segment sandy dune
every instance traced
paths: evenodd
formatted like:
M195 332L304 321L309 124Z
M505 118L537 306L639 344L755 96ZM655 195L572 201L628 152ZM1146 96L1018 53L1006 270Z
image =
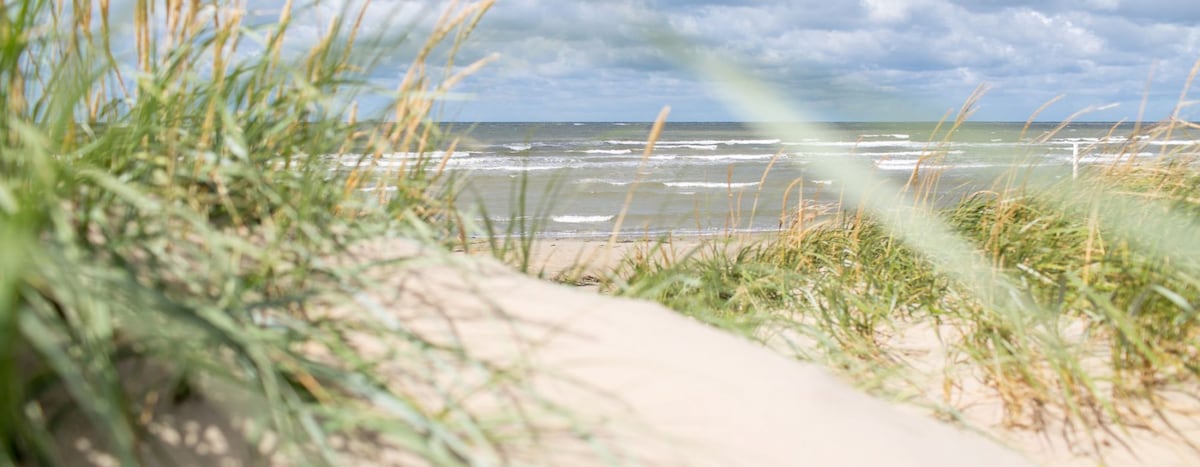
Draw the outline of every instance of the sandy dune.
M816 366L788 359L760 346L689 319L653 303L607 297L521 276L492 261L482 260L453 265L435 264L380 278L381 301L409 308L406 319L429 333L451 321L460 340L478 356L503 364L530 367L540 394L573 411L599 439L606 439L618 459L651 465L949 465L1026 465L1023 457L982 438L868 397ZM388 242L361 251L365 258L403 251L403 243ZM565 460L559 454L577 450L540 446L555 464ZM509 318L504 330L495 320L479 319L500 310ZM421 320L436 309L452 315L452 319ZM572 459L572 463L603 463L583 450L584 459ZM412 309L416 302L428 310Z
M1186 395L1196 392L1187 387L1161 394L1158 408L1148 404L1139 405L1140 420L1125 426L1111 423L1106 427L1093 427L1090 435L1083 426L1069 426L1052 416L1045 427L1011 426L1004 424L1003 403L996 393L987 387L977 369L967 365L948 367L947 353L951 344L942 338L953 335L952 331L933 332L928 323L898 323L892 335L880 336L885 346L910 365L900 392L925 394L924 403L955 411L960 420L1018 450L1042 465L1082 467L1092 465L1127 466L1200 466L1200 402ZM571 239L548 239L534 250L531 269L551 278L568 271L599 277L616 265L624 255L653 253L656 259L674 261L688 254L708 255L715 251L711 245L701 246L705 239L683 238L670 243L655 246L643 241L616 242L609 253L607 243L599 240ZM769 330L761 330L759 337L780 354L791 356L798 348L815 350L810 336L798 336L787 330L776 336ZM947 375L954 375L960 386L952 401L944 400L944 383ZM722 243L729 252L755 238L736 238ZM575 268L579 261L574 258L599 258L603 260L585 268ZM932 417L935 410L910 407L913 411Z
M432 341L460 341L474 356L500 367L525 370L528 392L514 400L484 396L462 402L484 412L539 399L569 410L573 436L545 436L527 441L507 453L506 461L558 465L619 465L1006 466L1029 465L1021 455L988 440L862 394L819 367L789 359L760 346L689 319L653 303L612 298L522 276L493 261L425 250L408 240L386 240L354 248L352 262L390 257L415 258L403 267L377 268L368 276L375 281L355 300L385 310L390 316L378 317L349 306L331 307L345 319L386 321L397 318ZM157 415L151 424L170 453L170 464L253 465L268 463L255 448L239 444L221 405L200 399ZM449 393L471 385L472 369L448 367L432 370L398 359L389 371L393 376L425 371ZM388 447L353 440L346 442L347 464L401 465L412 460ZM77 453L80 464L105 463L85 432L67 431L59 440ZM362 336L363 353L388 352L392 343Z

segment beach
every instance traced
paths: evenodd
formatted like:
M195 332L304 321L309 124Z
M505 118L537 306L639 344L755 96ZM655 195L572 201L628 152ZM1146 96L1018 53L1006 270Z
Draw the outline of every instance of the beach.
M1013 425L1005 421L1004 401L992 391L971 366L952 362L955 328L918 322L895 321L880 346L894 349L905 362L905 374L892 376L906 382L893 388L896 407L907 413L965 428L984 435L1024 455L1036 465L1059 466L1095 466L1098 459L1111 466L1188 466L1197 454L1191 445L1200 442L1200 419L1190 415L1200 408L1200 404L1180 394L1172 396L1160 418L1142 418L1145 425L1124 427L1120 433L1102 434L1090 440L1078 425L1052 421L1046 426ZM738 249L780 239L777 235L760 234L735 237L713 236L709 237L687 236L669 241L644 239L609 241L591 238L549 238L540 240L535 244L530 273L590 293L605 293L597 284L603 280L618 280L632 265L655 261L676 267L687 258L705 258L721 252L732 258ZM798 335L794 329L764 325L749 336L760 347L785 357L809 360L822 352L818 336ZM963 385L952 399L948 399L943 385L952 373ZM1153 411L1150 405L1143 404L1132 410ZM887 465L901 465L903 460L893 459ZM956 414L953 422L947 421L947 412ZM647 324L631 324L643 329Z
M554 466L1200 466L1200 124L1188 122L1195 43L1179 44L1188 11L1025 5L1009 7L833 1L798 9L792 2L445 2L197 2L6 2L0 4L0 241L0 466L212 465ZM1137 84L1142 61L1157 63L1154 87ZM986 100L988 79L999 80L997 100Z
M1002 401L979 381L962 390L951 404L962 417L948 422L945 407L935 410L945 372L971 372L970 367L947 366L944 335L921 323L900 324L885 345L900 348L914 369L903 378L923 396L898 398L898 393L869 396L851 384L856 378L806 361L819 346L806 337L760 331L761 340L737 336L646 301L609 297L593 285L629 256L635 264L649 252L672 264L691 254L701 256L766 239L691 238L671 242L558 238L542 240L535 248L531 274L566 282L534 279L488 257L447 253L403 239L378 239L354 246L339 262L366 275L366 296L354 299L386 312L382 315L364 315L334 296L330 313L320 318L377 327L400 318L426 342L463 347L473 359L528 376L516 386L491 386L486 394L463 399L476 416L502 416L517 406L529 420L506 448L507 461L551 465L601 465L634 463L645 465L882 465L1091 466L1099 459L1112 466L1187 466L1196 455L1188 443L1200 440L1200 422L1174 411L1168 419L1148 421L1094 445L1065 425L1036 428L1004 424ZM286 465L288 457L240 440L249 423L235 408L250 401L226 396L177 404L161 403L149 425L154 449L176 463L215 465ZM469 368L441 372L421 390L403 375L421 371L408 361L393 361L376 374L391 380L399 392L471 394L480 374ZM406 465L417 461L386 439L337 437L334 445L343 461L379 465ZM70 465L104 465L114 459L96 444L97 436L69 420L58 441L77 456ZM412 345L381 334L359 333L353 345L367 357ZM127 367L143 381L143 391L162 391L170 379L157 368ZM557 409L542 413L547 402L566 410L573 426L587 436L562 433ZM369 264L393 264L396 258L425 265L401 270ZM1176 397L1176 410L1196 402ZM327 350L312 348L308 354L323 359ZM595 258L582 270L578 258Z
M384 327L389 319L400 318L427 343L461 346L472 358L531 378L490 387L487 392L467 398L481 374L470 366L439 372L424 391L462 395L466 408L479 417L511 416L514 408L528 418L505 447L505 462L547 465L754 465L923 466L946 465L1016 466L1033 465L1017 453L983 437L865 395L816 365L800 362L645 301L614 298L524 276L491 259L468 257L466 261L404 239L379 239L354 246L340 262L356 267L370 278L364 299L388 313L382 316L361 315L352 304L336 303L320 318ZM286 464L288 458L240 440L249 423L235 408L249 402L229 396L162 405L148 424L152 442L143 448L160 452L167 462L214 465ZM402 466L415 461L387 438L339 439L333 444L344 462ZM97 436L70 419L58 440L76 460L68 465L101 465L114 459L96 444ZM353 345L365 356L408 348L412 343L359 332ZM402 394L413 389L406 375L419 369L402 360L387 363L376 372ZM361 266L397 258L419 258L424 266L402 270ZM154 368L132 367L149 386L144 391L163 390L163 377ZM574 251L587 252L598 244L585 242L559 244ZM315 358L329 358L315 345L307 352ZM568 433L560 432L563 415L574 428ZM438 405L438 397L423 402Z

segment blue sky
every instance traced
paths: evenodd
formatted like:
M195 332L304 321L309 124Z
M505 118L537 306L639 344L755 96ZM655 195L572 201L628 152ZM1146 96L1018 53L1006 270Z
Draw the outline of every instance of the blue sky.
M1043 120L1058 120L1090 106L1117 105L1084 116L1089 120L1137 119L1144 92L1149 89L1145 120L1157 120L1171 114L1189 72L1200 55L1200 2L1180 0L762 0L500 0L483 20L462 57L468 60L496 52L500 58L457 88L468 98L447 103L441 118L463 121L651 121L663 105L672 106L672 121L720 121L736 119L714 95L710 79L675 61L681 50L662 47L647 30L683 37L683 51L721 57L777 89L798 109L820 120L935 120L957 106L981 83L991 86L973 119L1023 121L1043 103L1061 94L1066 97L1039 116ZM446 2L402 0L375 0L369 20L397 24L428 21L422 14ZM396 78L397 69L381 69L379 79Z

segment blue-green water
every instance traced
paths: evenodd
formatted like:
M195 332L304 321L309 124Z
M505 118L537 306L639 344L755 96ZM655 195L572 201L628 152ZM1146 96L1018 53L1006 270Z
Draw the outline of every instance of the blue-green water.
M1057 130L1057 123L1035 123L1026 130L1024 123L967 123L948 137L932 123L834 123L797 126L786 135L765 135L738 123L668 123L649 156L643 158L650 123L482 123L456 125L446 128L461 140L447 167L463 190L459 203L481 224L485 216L502 232L515 218L544 236L599 236L609 234L632 189L633 195L621 232L627 235L726 231L767 231L779 229L785 191L791 186L788 205L794 210L800 197L815 210L842 200L843 182L822 172L820 161L835 158L856 164L860 174L877 174L902 186L920 165L919 178L940 171L935 197L943 204L990 185L998 176L1014 171L1034 181L1070 179L1074 160L1082 169L1129 160L1137 161L1196 152L1195 135L1177 134L1169 141L1127 140L1133 127L1101 123L1076 123ZM398 163L404 155L391 155L383 163ZM518 195L524 183L524 209Z

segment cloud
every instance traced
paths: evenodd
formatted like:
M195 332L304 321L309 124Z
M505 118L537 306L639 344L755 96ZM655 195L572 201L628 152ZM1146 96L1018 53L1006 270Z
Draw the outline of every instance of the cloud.
M979 118L1021 121L1044 101L1063 93L1069 97L1045 115L1059 119L1087 105L1121 102L1121 106L1094 116L1103 119L1134 117L1151 68L1157 70L1149 107L1159 118L1168 111L1200 49L1200 3L1165 0L1003 0L896 0L820 1L613 0L602 2L582 0L508 0L499 2L480 24L471 44L461 52L465 61L498 51L502 59L466 82L463 90L474 95L476 100L451 104L450 117L468 120L647 120L663 105L673 105L676 119L705 120L731 117L710 93L706 77L693 75L676 60L681 53L703 52L728 58L750 73L787 91L798 105L829 119L938 118L945 109L956 107L981 81L993 85L992 94L982 102ZM376 0L368 17L378 23L419 24L445 2ZM662 31L685 38L683 49L664 47L654 37ZM332 14L343 2L329 2L321 14ZM403 50L397 50L395 63L403 63ZM880 106L896 109L881 114Z
M866 11L867 16L871 21L881 23L894 23L910 19L910 11L917 10L921 7L927 6L929 2L922 0L859 0Z

